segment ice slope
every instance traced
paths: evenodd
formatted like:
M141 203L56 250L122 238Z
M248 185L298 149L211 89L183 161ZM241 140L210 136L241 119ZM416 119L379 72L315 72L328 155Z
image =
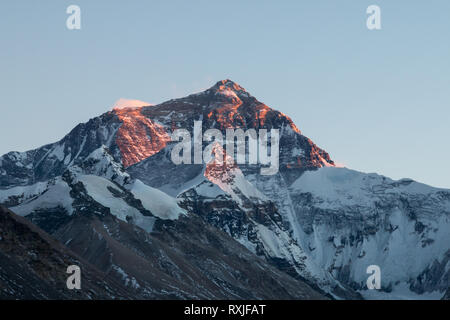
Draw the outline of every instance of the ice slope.
M428 195L432 196L439 191L448 191L444 189L435 188L407 179L396 181L375 173L367 174L345 168L324 167L317 170L306 172L290 186L291 190L297 191L303 193L311 193L318 199L324 200L317 205L323 208L334 208L337 206L349 206L361 204L365 205L370 204L386 195L397 195L401 194L414 195ZM450 210L449 206L446 210Z
M93 175L81 175L76 177L76 181L82 182L88 193L96 202L109 209L112 214L122 220L127 221L131 218L135 224L147 231L151 233L155 219L154 217L144 215L136 208L127 203L124 199L117 196L117 192L120 194L124 192L115 184L104 178ZM112 193L115 189L116 193Z
M60 207L69 214L73 213L73 208L72 206L73 200L70 195L70 188L67 183L60 178L45 183L40 183L27 187L18 187L8 190L0 190L0 199L3 199L16 196L24 201L19 205L11 207L16 214L23 216L30 214L31 212L40 210Z
M177 203L176 199L157 189L150 187L146 185L140 180L135 180L129 189L134 196L141 201L144 207L152 212L156 216L162 219L166 219L171 220L178 219L179 215L181 214L185 215L186 214L185 210L180 208Z
M295 211L298 218L298 223L295 228L307 230L305 240L316 263L324 269L329 270L336 279L346 282L359 289L368 298L375 297L373 293L366 290L365 283L368 276L366 270L369 265L379 265L382 273L382 287L384 291L402 291L401 297L415 298L418 293L441 294L449 287L450 251L450 191L431 187L406 179L397 181L375 174L366 174L343 168L322 168L315 171L306 172L290 186L290 191L295 203Z

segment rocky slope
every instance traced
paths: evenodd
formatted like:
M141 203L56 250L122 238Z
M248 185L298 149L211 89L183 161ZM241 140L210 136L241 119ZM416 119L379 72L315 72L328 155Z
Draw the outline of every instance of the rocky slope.
M125 288L108 275L100 271L27 220L0 206L0 299L120 299L131 298ZM78 265L82 270L82 282L83 290L67 290L66 281L68 276L67 267L71 265Z
M27 220L1 207L0 208L0 299L200 299L323 299L324 297L302 283L269 266L225 235L199 221L194 224L187 221L159 225L152 235L130 224L122 222L109 214L101 216L89 213L78 213L73 215L70 220L50 236ZM82 281L81 290L69 290L66 286L66 270L68 265L77 265L81 268ZM197 237L188 237L194 233Z

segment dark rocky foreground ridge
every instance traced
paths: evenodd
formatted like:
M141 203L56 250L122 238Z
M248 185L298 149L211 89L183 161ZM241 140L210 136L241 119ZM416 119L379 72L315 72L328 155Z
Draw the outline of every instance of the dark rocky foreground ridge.
M126 291L127 298L203 298L207 299L236 298L304 299L326 296L341 299L381 298L438 299L448 296L450 281L450 191L431 187L406 179L394 181L386 177L336 167L328 153L317 146L299 130L288 116L263 104L234 82L225 79L203 92L156 105L113 110L79 125L60 141L28 152L12 152L0 157L0 203L38 226L101 273L108 275ZM183 128L192 132L194 121L203 121L203 131L214 127L224 133L227 128L280 130L280 171L272 176L260 176L260 165L233 164L221 166L210 163L194 165L175 165L169 156L174 145L169 138L174 129ZM382 271L382 290L375 292L366 289L367 266L379 265Z
M128 293L122 285L110 276L100 271L76 254L26 219L16 215L9 210L0 206L0 299L91 299L126 298ZM68 290L66 284L68 275L66 271L69 265L78 265L83 271L83 290Z
M109 214L98 216L91 214L76 214L67 223L50 235L25 219L0 206L0 298L5 299L323 299L324 297L307 285L284 274L246 250L227 235L206 225L199 218L195 224L184 220L159 225L152 235L137 227L121 221ZM82 290L68 290L66 286L66 270L68 265L78 265L82 272Z

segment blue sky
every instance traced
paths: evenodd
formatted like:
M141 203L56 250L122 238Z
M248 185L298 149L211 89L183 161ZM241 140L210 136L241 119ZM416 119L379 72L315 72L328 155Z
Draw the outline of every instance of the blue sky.
M59 140L77 124L108 110L118 98L128 98L157 103L207 88L219 80L229 78L240 84L264 103L289 115L305 134L330 153L333 159L357 170L380 173L395 178L409 177L431 185L450 188L450 171L446 165L449 159L450 115L450 1L367 1L363 0L267 1L213 1L102 1L98 0L46 1L5 1L0 1L0 77L1 99L0 154L14 150L23 151ZM373 4L381 6L382 30L370 32L366 27L366 8ZM81 30L66 29L66 9L71 3L81 7Z

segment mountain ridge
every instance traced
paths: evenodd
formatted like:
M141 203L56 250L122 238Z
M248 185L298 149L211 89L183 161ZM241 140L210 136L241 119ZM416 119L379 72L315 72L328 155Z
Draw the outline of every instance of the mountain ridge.
M450 190L429 187L410 180L393 181L385 177L336 167L330 156L302 134L289 117L263 104L231 80L222 80L203 92L151 106L110 111L77 126L59 142L24 153L10 153L0 158L0 202L51 232L56 234L71 224L73 214L77 212L93 212L96 220L111 215L120 222L120 229L131 238L138 237L128 229L127 224L151 234L168 232L180 242L183 228L199 221L226 235L282 272L299 281L307 283L329 297L343 299L390 297L442 297L449 286L450 276ZM174 143L166 138L177 128L187 129L192 135L194 121L202 121L203 130L215 128L223 132L228 128L280 129L280 170L272 176L259 175L259 165L243 164L218 167L209 164L175 165L170 158ZM382 290L375 295L365 287L366 267L372 264L380 265L383 273ZM114 237L114 243L126 240ZM158 229L172 224L177 227ZM223 240L233 247L231 240ZM69 240L60 234L61 240ZM79 242L88 245L83 238Z
M194 121L202 117L204 128L217 128L223 130L230 127L236 128L243 127L259 129L264 128L269 129L276 126L284 130L293 130L298 136L293 143L301 145L307 152L305 157L291 157L289 167L319 167L323 165L335 165L329 155L323 150L319 148L308 138L304 137L289 117L278 111L270 108L256 100L241 87L250 98L249 103L239 104L241 109L238 113L234 104L230 104L227 96L220 97L212 103L206 104L213 107L213 111L203 109L204 101L209 101L211 91L216 97L216 87L224 81L219 81L216 85L201 93L177 99L164 102L158 105L109 111L84 123L78 125L59 141L45 146L24 152L10 152L0 157L1 168L0 177L0 188L13 185L23 185L45 180L60 174L69 166L76 163L77 159L86 157L103 144L110 149L115 160L122 163L127 167L145 160L165 147L169 140L170 133L177 128L183 128L192 131ZM226 84L230 86L239 86L229 80ZM200 99L199 101L194 104L190 99ZM214 110L217 106L221 111Z

